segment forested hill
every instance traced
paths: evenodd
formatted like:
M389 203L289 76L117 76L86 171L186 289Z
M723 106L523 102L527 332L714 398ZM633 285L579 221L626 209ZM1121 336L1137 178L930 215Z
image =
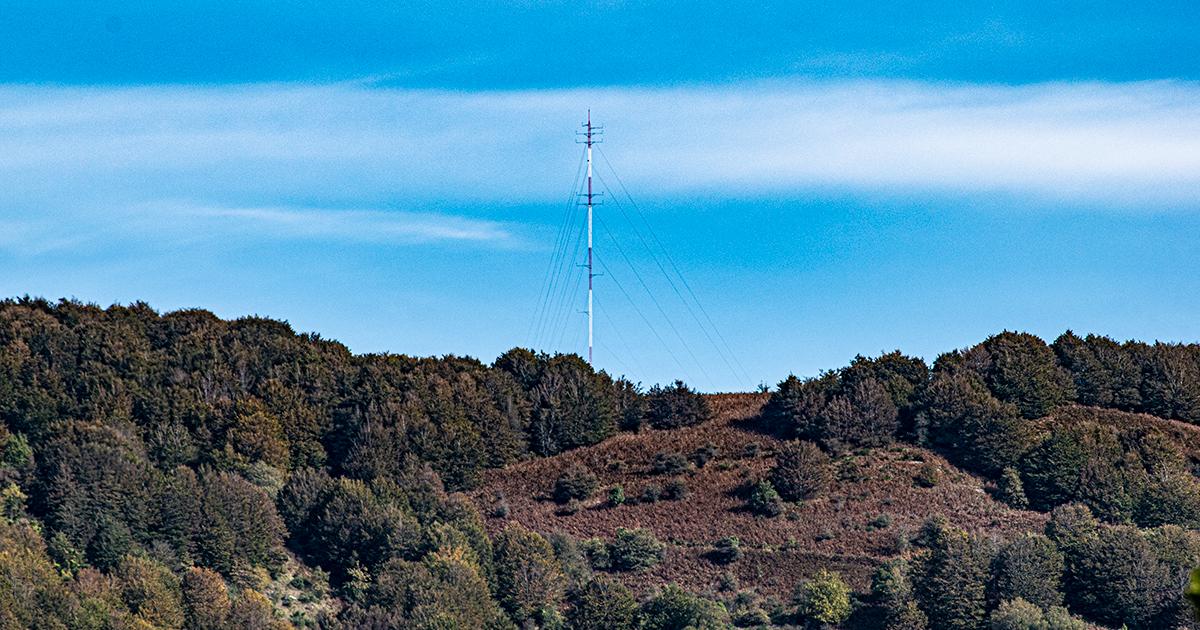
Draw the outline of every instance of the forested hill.
M1194 477L1200 457L1200 346L1126 342L1065 334L1050 344L1029 334L1000 333L972 348L943 354L932 366L896 351L809 379L787 378L767 397L701 397L681 383L648 389L594 370L578 357L512 349L489 366L471 358L351 354L342 344L295 332L285 323L257 317L226 321L199 309L160 314L145 304L109 307L26 299L0 302L0 628L628 628L663 629L820 625L865 628L957 628L1194 627L1181 595L1188 568L1200 564L1200 483ZM764 566L796 578L785 597ZM855 523L864 500L882 492L889 496L872 500L870 522Z

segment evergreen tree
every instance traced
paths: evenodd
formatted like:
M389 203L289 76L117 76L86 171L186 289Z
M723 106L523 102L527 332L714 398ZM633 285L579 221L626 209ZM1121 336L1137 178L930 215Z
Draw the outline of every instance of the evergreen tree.
M871 602L877 610L879 617L879 624L883 630L923 630L929 626L925 613L920 610L914 598L913 587L908 574L909 569L907 561L903 559L884 561L872 576L871 589Z
M931 627L952 630L976 630L983 623L987 610L986 591L992 552L981 539L954 528L944 527L936 529L926 554L920 557L914 569L916 575L914 593L921 610L927 615Z
M832 467L828 456L810 441L791 441L780 446L776 456L776 464L771 474L771 484L785 500L796 501L812 498L823 493L832 481Z
M618 582L604 576L597 576L570 596L570 608L567 618L569 627L575 630L633 630L637 627L636 622L638 606L629 590Z
M1168 604L1163 597L1163 593L1172 593L1171 600L1177 600L1176 586L1169 570L1161 563L1150 544L1143 535L1132 527L1106 526L1100 528L1094 537L1069 552L1071 569L1067 592L1071 608L1100 623L1113 626L1126 625L1133 629L1151 629Z
M1021 599L1043 610L1062 605L1062 579L1065 568L1063 555L1048 537L1038 534L1031 534L1015 538L1000 548L993 562L991 602Z
M641 571L659 563L664 555L664 547L650 531L645 529L634 529L618 528L609 549L609 555L614 569L625 571Z
M1079 403L1084 405L1113 408L1129 411L1140 409L1142 404L1140 388L1142 379L1142 369L1137 359L1120 344L1108 338L1090 335L1082 339L1068 330L1055 341L1052 346L1060 364L1071 373Z
M965 365L980 374L988 388L999 400L1016 405L1025 418L1036 418L1046 415L1056 406L1074 399L1075 394L1070 375L1058 365L1055 354L1041 338L1025 333L1005 332L989 338L968 352L964 358Z
M678 379L672 385L665 387L656 385L647 392L645 400L645 420L652 428L667 429L696 425L707 420L712 416L707 400Z
M937 372L924 393L921 420L933 446L943 452L952 461L965 468L994 475L1015 464L1028 446L1030 429L1018 415L1015 407L1001 402L991 395L977 376L965 370L942 370Z
M770 481L764 480L754 485L750 491L748 499L748 507L750 511L761 516L774 517L782 513L783 509L782 499Z
M520 624L530 621L541 622L549 611L558 611L564 596L565 580L552 547L543 537L516 524L511 524L497 535L494 542L497 583L497 598L508 612L513 621Z
M723 630L729 626L729 616L723 605L688 593L674 584L668 584L642 605L641 613L642 630Z
M1191 347L1159 343L1150 348L1144 366L1141 393L1143 409L1147 412L1160 417L1182 420L1195 423L1200 421L1200 364L1196 357L1196 350Z
M997 498L1012 507L1018 509L1028 509L1029 503L1020 475L1014 468L1006 467L1002 472L997 484Z

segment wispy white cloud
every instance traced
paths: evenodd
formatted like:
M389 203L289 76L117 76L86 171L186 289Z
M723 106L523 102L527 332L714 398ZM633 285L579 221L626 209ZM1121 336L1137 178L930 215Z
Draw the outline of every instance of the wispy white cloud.
M74 230L63 230L55 226L53 221L49 221L42 217L31 216L23 218L0 219L0 251L10 252L26 255L39 255L68 249L84 243L89 239L84 233Z
M515 240L509 229L499 222L471 219L450 215L379 210L346 210L315 208L260 207L202 207L185 204L175 207L156 204L141 208L144 217L153 216L151 223L157 227L172 226L188 230L204 224L204 232L223 231L229 235L241 235L253 238L289 238L311 240L328 240L388 244L410 244L449 241L461 241L500 244L510 244Z
M163 200L129 207L73 208L71 213L47 216L31 213L23 217L0 220L0 250L27 255L36 255L76 248L138 240L164 247L201 243L215 240L226 243L292 240L371 244L393 246L439 243L470 244L495 248L508 248L522 245L522 240L504 223L429 212L409 212L392 210L295 207L204 206L189 202Z
M941 85L887 82L852 83L769 88L745 95L721 93L678 94L680 101L703 112L700 117L686 115L682 130L669 122L671 112L663 112L659 130L676 127L671 135L656 133L658 146L629 156L639 171L655 170L667 180L685 186L725 186L746 190L823 186L897 193L949 191L959 193L1000 191L1059 201L1136 206L1191 201L1200 189L1200 85L1170 83L1114 84L1059 84L1016 87Z
M321 85L277 84L201 87L169 86L128 88L0 85L0 221L25 224L24 233L44 233L37 220L58 226L103 225L109 233L137 216L123 210L169 204L189 208L197 236L237 221L274 238L389 239L406 243L441 241L493 244L512 238L512 228L488 215L487 206L565 198L578 152L572 134L588 106L608 127L607 153L639 196L681 196L701 188L724 194L772 196L819 187L887 195L1000 193L1037 200L1125 208L1195 207L1200 190L1200 84L1182 82L1070 83L1007 86L878 81L784 81L681 87L465 92L399 89L367 81ZM47 231L46 242L69 243L74 237L67 228ZM443 215L445 205L472 206L471 218Z

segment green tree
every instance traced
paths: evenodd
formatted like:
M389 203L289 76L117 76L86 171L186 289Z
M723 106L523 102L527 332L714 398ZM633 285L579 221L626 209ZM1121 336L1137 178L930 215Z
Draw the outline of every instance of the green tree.
M791 374L777 386L762 410L762 420L765 426L780 436L813 440L821 438L821 414L837 383L837 374L827 372L818 379L801 379Z
M1056 406L1074 399L1075 391L1069 374L1058 365L1055 354L1043 340L1033 335L1007 331L991 337L966 353L965 364L978 372L991 392L1000 400L1015 404L1025 418L1037 418L1045 415Z
M741 543L739 538L735 536L728 536L718 540L713 544L713 548L709 555L712 560L720 564L729 564L736 561L741 558L742 554Z
M588 364L576 355L560 355L553 357L537 356L539 365L537 381L528 391L532 405L529 429L530 448L539 455L549 455L580 446L593 444L611 435L616 429L617 415L616 400L618 389L607 374L594 372Z
M1100 527L1099 523L1086 505L1073 503L1054 508L1046 525L1045 532L1048 538L1054 542L1058 549L1064 553L1068 562L1078 555L1080 549L1094 539Z
M330 572L335 583L340 584L346 580L352 569L365 567L369 570L398 555L414 555L419 546L419 526L410 508L378 493L363 481L339 478L332 482L313 513L308 527L303 531L299 541L303 551L309 559Z
M1045 510L1066 502L1077 501L1087 504L1096 514L1109 521L1122 522L1132 518L1144 473L1138 463L1128 461L1119 438L1111 427L1095 424L1056 428L1022 461L1022 476L1031 505L1038 509Z
M997 498L1012 507L1018 509L1027 509L1029 504L1019 472L1013 468L1007 466L1002 472L997 484Z
M923 630L928 627L928 620L915 601L911 582L909 578L907 561L902 558L883 562L872 576L870 601L877 610L879 617L879 625L885 630Z
M1194 347L1159 343L1151 347L1143 367L1142 396L1143 410L1156 416L1193 422L1200 422L1200 363L1196 359Z
M812 498L824 492L832 480L832 468L828 457L815 443L804 441L791 441L781 445L776 456L776 464L771 473L771 483L783 498L794 501Z
M4 518L11 521L15 521L26 516L26 502L28 497L17 484L11 483L0 489L0 518Z
M729 616L723 605L691 594L674 584L668 584L643 604L641 611L642 630L723 630L729 626Z
M943 527L934 530L926 552L914 567L915 581L914 595L933 628L953 630L974 630L983 623L987 612L986 591L991 557L990 548L980 539L955 528Z
M586 500L592 497L598 487L598 481L595 475L582 466L575 465L564 470L555 481L552 493L555 501L564 505L572 500Z
M612 486L609 490L607 500L609 507L617 507L624 504L627 499L623 488L620 484Z
M314 513L331 490L333 482L329 475L322 470L311 468L301 468L292 472L277 498L278 513L287 530L291 533L293 542L302 541L304 533L311 530Z
M33 461L33 451L26 437L20 433L9 433L5 431L4 438L0 443L0 463L14 470L20 471L26 469Z
M157 537L168 543L179 558L186 563L193 559L204 528L203 505L204 493L199 478L193 470L185 466L178 466L166 474L159 494L161 498L156 527Z
M229 575L239 566L267 566L282 547L284 527L270 498L261 490L236 474L207 472L201 476L201 524L197 539L198 554L207 565Z
M1126 625L1134 629L1147 629L1157 627L1155 622L1170 603L1164 599L1164 593L1171 593L1170 599L1177 601L1176 585L1168 569L1160 562L1148 540L1136 528L1112 526L1100 527L1095 536L1068 552L1071 569L1067 592L1069 602L1072 609L1099 623L1114 626Z
M993 630L1047 630L1047 626L1044 613L1038 606L1020 598L1010 600L1003 600L999 605L990 615L989 627Z
M238 403L226 439L231 450L250 461L261 461L280 469L287 470L289 466L290 448L282 424L278 418L271 414L264 404L256 399L247 399Z
M1153 623L1159 627L1182 628L1195 623L1196 617L1186 602L1177 595L1188 585L1190 572L1200 564L1200 532L1173 525L1166 525L1144 531L1147 539L1157 558L1162 565L1167 576L1163 584L1165 590L1161 594L1162 610Z
M645 420L651 427L659 429L669 429L696 425L707 420L712 416L707 400L701 395L681 381L677 380L672 385L664 387L656 385L647 392L645 399Z
M1186 470L1159 470L1149 478L1138 499L1135 514L1137 523L1145 528L1171 524L1200 529L1200 483Z
M77 603L46 553L43 539L29 521L10 522L0 518L0 560L0 627L17 629L22 628L66 628L72 610Z
M133 613L139 618L154 627L168 629L178 629L184 626L185 616L179 580L169 569L152 560L129 555L124 558L116 568L115 573L125 602Z
M876 379L868 377L853 383L842 383L844 394L833 397L826 406L821 415L821 443L835 452L850 448L883 446L892 442L898 429L898 411L891 395L885 386Z
M850 590L838 573L821 570L813 578L803 581L797 590L795 598L799 616L826 625L838 625L847 619L852 611L852 607Z
M586 551L580 541L570 535L563 532L553 532L547 537L565 577L567 593L576 593L594 578L594 572Z
M565 579L551 545L541 536L514 523L498 534L494 541L494 560L497 579L497 597L515 623L522 624L529 620L542 622L547 611L556 611L561 605L564 595Z
M421 630L440 630L444 628L502 628L503 613L489 595L487 584L462 548L437 551L420 561L409 561L398 558L391 559L377 570L377 575L366 596L366 606L354 606L343 615L341 620L347 627L400 627Z
M87 545L87 559L96 567L107 570L115 568L121 561L134 547L134 539L128 527L121 521L106 514L102 514L97 518L96 531Z
M921 358L905 356L897 350L874 358L856 356L847 367L841 370L839 375L843 387L849 390L859 383L868 379L872 379L880 383L888 393L894 406L903 413L914 403L918 392L928 381L929 368Z
M574 630L633 630L637 627L636 623L638 607L630 591L620 583L605 576L597 576L571 595L567 620L570 628Z
M959 466L991 475L1015 464L1026 448L1029 437L1029 428L1019 416L1015 407L1001 402L990 394L978 376L963 370L940 370L923 394L923 410L918 421L921 431L927 432L930 443Z
M36 503L50 528L65 533L76 547L87 550L91 563L106 569L115 565L136 542L150 539L150 528L154 522L155 490L159 485L160 474L147 460L143 445L135 434L102 424L70 421L58 426L54 436L39 452L36 488L31 494L38 499Z
M1142 403L1140 389L1142 378L1142 368L1135 356L1120 344L1108 338L1091 335L1081 339L1068 330L1052 344L1060 364L1071 373L1079 403L1084 405L1113 408L1131 411L1139 409Z
M618 528L609 549L609 553L613 568L623 571L641 571L657 564L661 561L664 553L664 547L650 531L645 529L634 529Z
M1000 548L993 563L992 572L992 601L1023 600L1043 610L1062 605L1062 578L1065 568L1063 555L1048 537L1038 534L1029 534L1012 539Z
M782 513L783 509L782 500L772 484L769 480L763 480L753 486L748 497L748 507L753 513L769 517L775 517Z

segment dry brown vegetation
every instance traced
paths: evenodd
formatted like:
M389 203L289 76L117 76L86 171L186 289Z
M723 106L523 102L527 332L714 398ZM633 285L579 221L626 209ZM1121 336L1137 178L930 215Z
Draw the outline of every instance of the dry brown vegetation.
M855 453L836 460L837 478L825 496L788 507L783 515L768 519L747 511L742 491L748 482L764 478L772 467L778 439L755 430L754 420L767 397L759 394L723 394L709 397L715 418L694 427L623 434L599 444L489 472L481 488L472 493L494 532L512 519L538 532L564 532L579 538L612 537L618 527L645 527L669 546L663 563L641 574L623 575L627 584L639 591L671 581L697 591L715 589L726 571L735 576L742 587L755 587L764 594L788 596L798 581L821 568L840 570L857 589L865 589L874 566L882 559L904 552L906 538L916 534L927 517L944 514L958 526L1002 537L1043 528L1044 514L1015 510L991 498L981 479L957 469L932 451L903 444ZM691 493L684 500L607 506L605 489L620 484L632 500L649 484L664 485L672 476L652 473L655 454L675 452L688 456L707 444L715 446L718 454L709 462L676 477L685 481ZM550 499L551 485L561 472L572 466L585 466L598 477L601 491L570 514ZM730 535L741 539L745 557L727 567L704 557L713 542ZM913 481L919 469L927 463L940 469L940 482L928 489ZM493 506L500 495L509 508L507 517L496 516Z

